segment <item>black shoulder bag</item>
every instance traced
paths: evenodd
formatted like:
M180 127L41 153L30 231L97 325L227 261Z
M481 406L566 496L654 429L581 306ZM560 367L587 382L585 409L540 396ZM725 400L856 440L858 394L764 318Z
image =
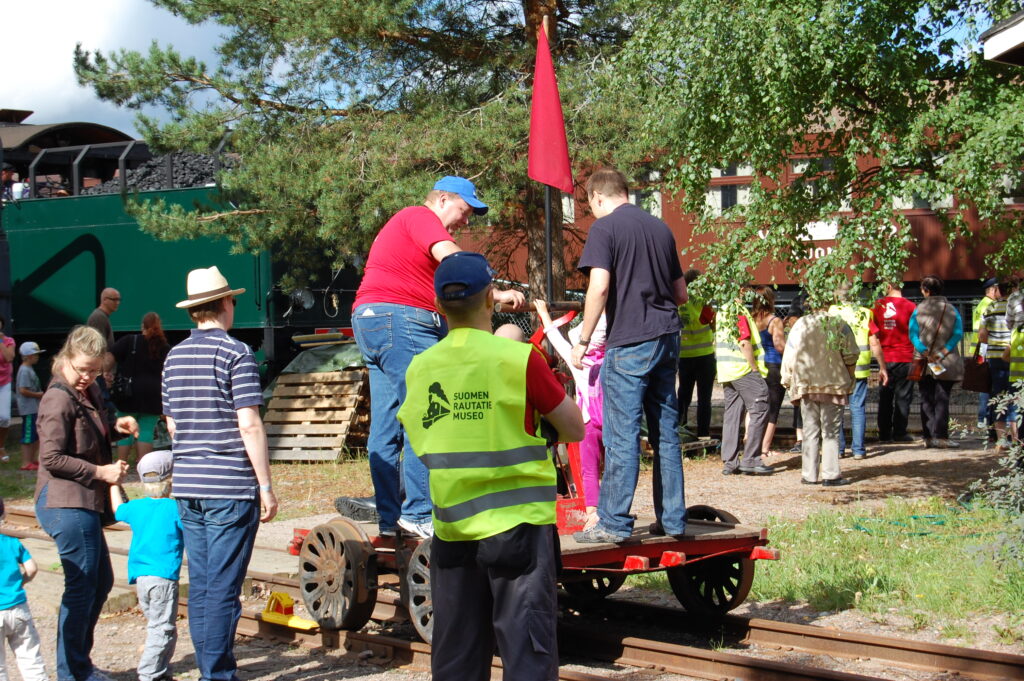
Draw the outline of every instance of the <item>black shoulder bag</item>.
M132 411L126 407L133 396L133 387L132 383L137 361L136 358L136 348L138 335L132 335L131 364L132 373L124 371L120 366L118 372L114 379L113 384L110 388L111 398L121 412Z

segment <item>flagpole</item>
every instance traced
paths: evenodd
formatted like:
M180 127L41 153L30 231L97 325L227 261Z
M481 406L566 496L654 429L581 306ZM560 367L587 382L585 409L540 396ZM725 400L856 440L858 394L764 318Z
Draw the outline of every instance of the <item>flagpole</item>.
M553 231L551 211L551 186L545 182L545 235L546 257L546 284L547 290L545 294L547 300L552 300L553 292ZM542 19L542 29L550 42L550 32L549 28L550 22L550 15L545 14Z
M552 211L551 207L552 193L552 187L549 185L545 185L545 230L546 252L546 300L552 300L553 292L553 242Z

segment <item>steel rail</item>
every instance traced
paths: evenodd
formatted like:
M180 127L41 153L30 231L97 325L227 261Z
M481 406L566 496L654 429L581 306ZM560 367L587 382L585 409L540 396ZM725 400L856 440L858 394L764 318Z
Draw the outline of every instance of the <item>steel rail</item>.
M908 668L959 675L984 681L1024 681L1024 656L920 641L895 638L757 618L728 615L710 623L706 620L696 621L682 609L610 599L585 605L574 602L574 607L589 615L602 614L613 622L632 617L650 622L655 620L660 626L705 636L712 629L746 645L754 645L848 658L862 658L889 662Z
M745 681L881 681L880 677L868 676L793 663L783 662L632 637L596 629L586 624L567 624L563 622L559 625L560 651L631 666L715 680L733 678Z

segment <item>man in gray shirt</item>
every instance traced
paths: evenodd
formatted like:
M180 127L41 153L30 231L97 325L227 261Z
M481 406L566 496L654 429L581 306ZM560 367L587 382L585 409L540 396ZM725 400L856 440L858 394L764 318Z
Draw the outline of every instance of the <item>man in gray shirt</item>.
M106 338L109 352L114 343L114 338L112 328L110 321L110 315L114 313L119 307L121 299L120 293L115 288L105 288L101 293L99 306L91 313L87 320L86 324L100 332Z

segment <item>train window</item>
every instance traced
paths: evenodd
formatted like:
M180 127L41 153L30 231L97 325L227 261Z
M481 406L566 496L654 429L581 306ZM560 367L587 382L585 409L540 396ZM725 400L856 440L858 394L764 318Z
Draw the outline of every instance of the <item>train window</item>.
M734 164L721 168L713 167L711 170L711 178L726 177L749 176L753 176L753 170L752 166L739 164Z
M706 195L706 202L713 216L720 216L725 211L738 205L748 205L750 198L750 184L725 184L709 187Z
M575 195L571 194L561 193L562 220L563 224L575 224L575 212L576 202Z
M662 218L662 196L660 191L652 190L632 190L628 193L630 202L641 207L652 215L658 218Z
M819 172L827 172L835 169L834 159L827 157L820 157L818 158L798 158L791 161L790 167L793 174L802 174L806 172L811 162L816 160Z
M1003 202L1008 205L1024 203L1024 180L1019 175L1015 177L1006 174L1003 179Z
M948 195L942 197L938 199L930 199L914 191L910 198L902 197L896 197L893 201L893 206L894 210L942 210L952 208L952 196Z

